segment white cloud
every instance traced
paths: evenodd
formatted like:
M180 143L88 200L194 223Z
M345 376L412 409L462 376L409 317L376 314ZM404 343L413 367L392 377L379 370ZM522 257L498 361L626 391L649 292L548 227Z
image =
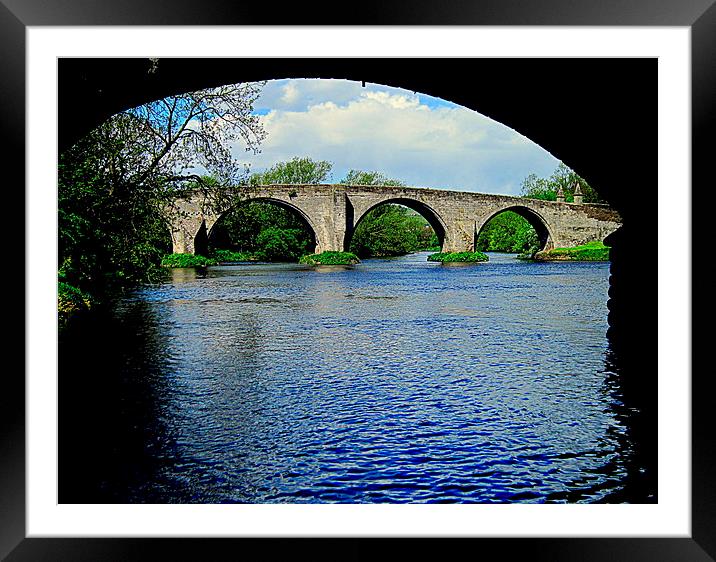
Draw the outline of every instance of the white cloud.
M348 169L376 170L412 185L494 193L517 194L522 180L530 173L547 176L557 167L558 160L537 145L508 128L476 112L436 100L398 89L371 85L363 89L359 83L338 80L293 80L268 83L257 106L270 110L262 119L268 135L261 148L262 153L250 159L253 169L260 170L298 155L334 162L334 181L340 180ZM244 150L237 146L236 158L246 158Z
M291 111L303 111L309 107L329 100L340 105L344 104L351 100L359 98L363 89L360 83L345 80L313 79L305 79L301 80L282 80L268 81L256 105L257 109L265 109Z
M291 105L296 103L300 96L297 86L292 82L288 82L283 88L283 94L281 97L281 101L286 105Z
M427 106L421 106L417 95L408 96L406 95L392 94L386 91L367 91L361 95L365 99L375 101L381 104L386 105L394 109L411 109L416 108L428 110Z

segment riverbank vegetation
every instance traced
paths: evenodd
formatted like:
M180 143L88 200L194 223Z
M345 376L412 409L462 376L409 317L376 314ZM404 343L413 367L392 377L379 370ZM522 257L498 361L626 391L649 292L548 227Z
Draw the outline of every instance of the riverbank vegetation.
M249 261L297 262L300 257L313 251L315 244L311 230L303 218L282 203L259 200L244 202L240 198L248 191L239 187L236 205L213 227L209 240L209 255L215 255L222 261L246 261L239 259L223 259L218 255L223 252L233 252L235 257L240 253ZM248 179L248 186L283 184L317 184L329 181L332 167L330 162L296 157L288 161L278 163L263 172L251 174Z
M252 260L267 261L295 261L301 256L312 250L315 245L310 229L296 214L277 204L263 201L251 201L239 205L224 215L212 230L209 239L209 254L223 253L228 256L227 252L242 254Z
M457 263L480 262L485 262L489 259L487 255L481 252L477 251L475 252L460 252L434 253L428 256L427 260L429 261L445 263Z
M360 259L355 254L348 252L343 252L327 251L317 254L306 255L300 258L299 263L309 265L353 265L359 263Z
M533 259L537 261L609 261L609 256L610 248L606 246L600 241L594 241L586 244L570 248L555 248L551 250L539 252L535 254Z
M417 212L402 205L387 203L378 206L369 211L357 224L351 240L349 250L362 258L399 256L414 252L432 249L439 249L440 244L436 234L426 219ZM397 187L405 187L405 183L376 171L350 170L340 183L348 185L383 185Z

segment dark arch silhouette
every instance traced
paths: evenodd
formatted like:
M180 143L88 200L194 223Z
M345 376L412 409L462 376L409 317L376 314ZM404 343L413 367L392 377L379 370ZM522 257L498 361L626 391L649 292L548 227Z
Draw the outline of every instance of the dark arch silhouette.
M511 211L521 216L530 224L537 234L541 250L550 248L552 244L552 236L550 232L550 228L545 219L532 209L524 206L510 206L499 210L494 213L487 219L476 233L475 238L476 241L480 234L491 220L504 212Z
M437 213L429 206L417 200L402 198L392 198L380 202L372 206L357 219L352 229L347 229L344 242L344 248L347 252L349 248L355 231L367 215L373 210L381 206L388 204L393 204L402 205L411 209L418 213L425 218L433 229L437 236L441 247L442 247L445 237L445 226L443 221Z
M632 430L639 440L650 444L646 456L652 479L656 483L656 396L655 387L657 331L657 260L641 258L645 232L652 232L657 211L657 59L476 59L472 58L390 59L163 59L153 74L148 59L58 59L58 144L62 151L114 113L164 96L235 82L288 78L338 78L390 85L452 101L480 113L516 130L562 160L588 181L621 216L625 225L605 240L611 247L609 303L609 337L626 394L643 410L642 421ZM705 54L704 37L713 38L709 27L700 27L701 50L696 52L694 66L711 77L713 63ZM707 116L707 96L694 101L700 120ZM699 140L703 140L708 126L694 131ZM465 77L477 77L477 88ZM699 143L703 157L706 141ZM557 75L564 80L549 80Z

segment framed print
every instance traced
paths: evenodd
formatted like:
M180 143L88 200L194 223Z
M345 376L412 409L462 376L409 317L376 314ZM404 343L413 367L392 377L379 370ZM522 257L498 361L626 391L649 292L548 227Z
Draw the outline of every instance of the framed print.
M52 557L79 559L217 556L255 542L273 559L304 551L312 556L364 558L389 545L439 554L467 547L551 559L714 559L715 553L709 380L703 373L691 372L690 253L691 187L704 176L716 74L713 68L716 9L707 2L636 9L625 5L594 13L554 1L538 14L511 6L404 16L390 4L377 16L363 15L349 25L262 27L258 13L221 5L197 15L187 6L164 15L153 2L133 11L71 3L60 13L39 4L6 2L1 7L3 31L3 125L13 143L7 162L28 162L9 170L26 189L26 374L8 373L10 385L4 401L2 551L11 561ZM323 153L308 151L322 134L384 162L415 134L410 122L396 120L394 109L435 118L434 131L459 131L430 145L430 163L445 167L433 184L348 179L355 170L331 153L332 180L312 182L254 180L255 198L295 211L308 236L300 255L355 251L360 224L382 203L400 204L436 238L438 255L477 252L480 235L497 213L514 208L532 226L539 253L600 237L609 244L611 262L573 279L550 263L529 280L493 282L494 296L471 305L465 287L486 289L468 267L442 266L452 277L449 286L385 284L380 291L326 274L310 289L304 269L271 269L259 285L231 285L241 296L173 275L170 287L123 300L113 330L101 323L77 341L57 343L56 311L57 247L57 175L78 142L112 115L170 98L169 121L197 99L186 92L267 81L256 110L246 114L243 142L264 142L257 124L280 119L314 161ZM469 138L496 162L511 146L533 144L580 174L554 202L509 204L479 187L517 163L471 168L469 149L451 142L474 134L451 117L466 108L499 123L500 146L486 147L483 134ZM227 205L197 203L184 191L178 191L167 255L216 255L220 237L233 242ZM499 412L526 441L463 421L467 404ZM576 301L559 306L560 294L582 299L603 288L607 298L599 312L604 341L595 342L590 311ZM569 353L588 354L598 347L597 377L570 380ZM543 355L560 377L516 380L499 376L508 360L511 374L530 371ZM493 366L492 391L460 371L468 360ZM217 302L239 303L243 311L216 324L204 321ZM358 106L384 112L381 127L337 111ZM318 131L299 114L331 111L332 128ZM296 148L273 160L267 147L251 166L269 173ZM371 373L411 361L413 366L391 384ZM509 294L527 314L499 328ZM548 322L534 334L540 310L557 310L569 327ZM499 460L475 461L475 452L509 442ZM181 371L204 362L211 382L182 378ZM487 210L461 232L465 211L474 199ZM418 317L399 305L408 292L426 304ZM171 373L177 377L140 385L131 373ZM192 165L169 166L181 178L207 181ZM227 438L241 465L254 468L226 472ZM134 119L167 119L162 107L131 114ZM213 125L202 130L201 151L211 154ZM383 455L408 455L391 461L416 471L392 472ZM461 181L480 196L440 189ZM348 370L357 364L360 378L322 378ZM581 202L590 185L597 186L602 199ZM217 267L205 278L212 283L231 272ZM111 356L116 342L137 353ZM295 363L306 366L298 378L285 377ZM310 81L330 80L332 87L310 90ZM533 303L525 299L525 282L536 291ZM444 378L423 378L444 364ZM427 467L439 465L454 471L433 475ZM458 167L466 180L443 179ZM293 184L284 195L268 185ZM244 110L237 104L224 119L233 119ZM326 321L331 306L346 312ZM300 246L299 223L288 222ZM368 436L366 445L340 436ZM414 192L405 185L422 185L433 191ZM272 443L272 427L287 440ZM331 466L335 481L315 465ZM232 368L244 373L240 379L226 377ZM122 147L146 142L139 134ZM226 409L241 409L241 424ZM286 338L260 343L285 330ZM424 399L427 410L410 413ZM418 133L414 142L435 142ZM105 249L117 241L103 235ZM461 429L441 435L444 425Z

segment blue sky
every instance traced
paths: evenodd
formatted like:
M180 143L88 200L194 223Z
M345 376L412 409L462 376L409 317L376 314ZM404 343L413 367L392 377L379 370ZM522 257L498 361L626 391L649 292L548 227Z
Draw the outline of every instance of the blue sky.
M341 80L292 80L269 81L254 106L255 113L260 115L268 135L258 155L251 155L237 145L234 151L236 159L250 162L252 171L261 171L277 163L298 156L333 162L333 181L339 182L349 169L375 170L414 186L517 195L522 181L531 172L547 178L560 162L545 150L511 129L476 112L437 98L392 87Z

